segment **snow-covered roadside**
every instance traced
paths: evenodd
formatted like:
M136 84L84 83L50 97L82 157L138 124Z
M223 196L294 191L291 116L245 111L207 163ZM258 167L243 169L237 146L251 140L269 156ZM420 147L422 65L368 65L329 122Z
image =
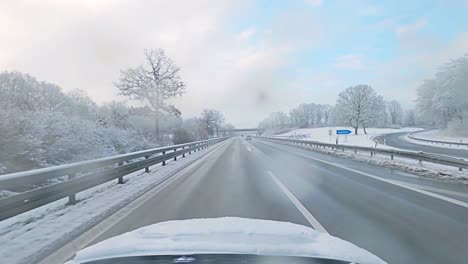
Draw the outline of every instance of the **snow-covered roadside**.
M322 127L318 128L309 128L292 130L292 131L275 136L280 137L296 138L327 143L336 143L338 137L338 144L343 144L357 146L371 147L375 147L376 143L372 140L377 136L390 133L406 132L410 132L422 130L419 128L403 128L399 129L385 128L370 128L366 129L368 134L364 134L363 129L359 129L358 135L351 134L346 136L347 135L336 135L336 130L350 130L354 132L353 128L347 127ZM393 148L382 144L378 144L378 148ZM332 130L332 136L329 135L329 130Z
M468 143L468 137L455 137L445 136L438 130L428 130L430 131L425 131L416 133L412 135L413 137L422 139L431 140L450 142L458 143L462 142L463 143ZM434 147L440 147L454 149L467 149L468 151L468 146L449 145L447 144L433 143L420 141L409 137L406 135L403 139L412 143L423 145L426 145Z
M449 166L427 162L422 162L421 164L416 160L399 157L395 157L392 161L389 156L377 154L371 157L368 152L357 152L357 153L345 151L324 149L307 146L301 146L293 145L293 146L311 150L330 155L341 157L351 158L358 161L398 170L421 176L449 182L455 182L464 184L468 184L468 170L460 171L456 168Z
M468 146L451 145L445 144L435 143L425 142L413 139L413 138L408 137L408 135L405 135L401 137L400 138L411 143L415 144L428 146L441 148L454 149L464 149L468 151ZM467 143L468 143L468 141L462 141ZM436 140L436 139L432 139L432 140ZM437 140L441 140L439 139L437 139Z
M424 131L416 133L413 136L418 138L432 140L444 141L449 142L453 142L460 143L460 141L465 142L463 143L468 143L468 137L459 136L455 136L448 134L442 130L427 130L429 131Z
M222 143L195 153L168 163L165 167L158 164L151 167L151 173L135 172L124 177L127 182L119 185L112 181L87 190L77 194L78 203L71 206L65 206L67 200L63 199L14 217L0 222L0 259L2 263L34 263L46 256L58 247L66 243L72 238L93 226L106 217L152 188L168 177L175 173L222 144Z

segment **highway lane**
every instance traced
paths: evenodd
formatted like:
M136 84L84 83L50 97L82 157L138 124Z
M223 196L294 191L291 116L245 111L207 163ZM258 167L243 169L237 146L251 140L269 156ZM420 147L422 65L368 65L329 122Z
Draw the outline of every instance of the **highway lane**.
M254 158L248 146L244 145L240 139L232 139L205 162L197 166L162 191L156 196L138 209L129 217L117 225L97 240L109 237L150 224L168 220L232 216L287 221L304 225L308 225L307 221L292 205L284 194L277 190L277 186Z
M249 142L239 138L235 138L230 140L208 157L206 162L198 164L186 172L125 218L95 240L93 243L146 225L168 220L208 217L234 216L285 221L306 225L314 227L313 223L299 209L279 184L288 190L307 211L331 234L352 242L372 252L390 263L464 263L468 258L468 208L421 193L407 189L360 174L356 169L386 179L405 181L413 178L374 166L364 166L358 162L338 158L275 143L254 140ZM446 184L437 185L437 182L430 181L432 185L447 190ZM335 163L346 168L334 166Z
M385 135L386 139L386 145L393 147L403 149L414 151L420 151L430 153L445 155L468 159L468 150L462 148L458 149L455 148L453 149L438 147L436 145L432 146L414 143L404 140L400 138L407 134L409 132L403 132L401 133L394 133Z

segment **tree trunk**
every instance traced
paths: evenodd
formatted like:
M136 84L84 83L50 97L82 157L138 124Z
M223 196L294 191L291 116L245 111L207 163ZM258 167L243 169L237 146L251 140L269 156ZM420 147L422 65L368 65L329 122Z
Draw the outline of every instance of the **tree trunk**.
M157 140L159 140L160 136L160 132L159 115L159 110L156 110L155 117L155 135Z
M363 123L363 130L365 134L367 134L366 127Z
M356 126L355 128L354 126L355 134L356 135L358 135L358 126Z

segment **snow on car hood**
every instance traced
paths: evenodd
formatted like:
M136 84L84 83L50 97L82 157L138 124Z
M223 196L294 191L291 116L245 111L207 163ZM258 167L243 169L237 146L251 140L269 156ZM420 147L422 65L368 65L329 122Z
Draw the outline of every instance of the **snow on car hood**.
M284 222L226 217L220 218L182 220L163 222L151 225L105 240L78 252L71 263L81 263L95 260L128 256L169 255L214 254L241 254L289 256L328 258L360 263L364 264L385 263L384 261L365 250L343 240L301 225Z

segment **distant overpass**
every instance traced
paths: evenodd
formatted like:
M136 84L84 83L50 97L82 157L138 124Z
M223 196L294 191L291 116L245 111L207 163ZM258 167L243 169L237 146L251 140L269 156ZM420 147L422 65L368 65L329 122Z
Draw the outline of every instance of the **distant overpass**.
M234 129L221 129L220 128L219 133L232 132L257 132L257 134L262 134L265 129L257 128L238 128Z

